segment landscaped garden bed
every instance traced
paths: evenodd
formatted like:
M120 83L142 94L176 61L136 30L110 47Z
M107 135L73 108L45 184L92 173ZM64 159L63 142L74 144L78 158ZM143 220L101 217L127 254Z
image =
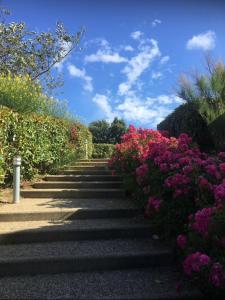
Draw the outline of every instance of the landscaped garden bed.
M199 286L203 292L215 299L222 296L225 291L225 167L225 152L221 152L216 155L211 155L201 152L197 146L188 135L182 134L177 138L167 137L165 133L159 131L135 128L130 126L128 133L123 136L121 144L116 145L116 149L110 161L111 168L116 172L123 175L126 188L132 198L138 199L145 208L145 216L152 219L158 226L159 232L165 237L177 239L177 248L178 258L181 262L184 274Z

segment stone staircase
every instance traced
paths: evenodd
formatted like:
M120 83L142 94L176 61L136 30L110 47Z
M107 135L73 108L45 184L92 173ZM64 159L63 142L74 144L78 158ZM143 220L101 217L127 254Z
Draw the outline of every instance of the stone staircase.
M154 226L143 218L143 211L133 202L125 197L121 177L112 175L108 169L106 160L80 160L77 164L64 168L56 175L46 176L42 182L35 183L32 189L22 190L21 194L23 198L19 205L8 204L0 207L0 299L7 299L165 299L201 299L200 294L185 287L179 295L176 291L175 287L180 276L175 267L172 249L162 244L154 234Z

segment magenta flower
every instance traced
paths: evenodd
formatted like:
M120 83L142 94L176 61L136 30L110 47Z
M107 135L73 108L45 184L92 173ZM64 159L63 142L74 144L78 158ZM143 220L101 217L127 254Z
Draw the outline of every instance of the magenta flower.
M187 243L187 239L185 235L179 234L181 235L178 235L177 239L177 243L180 249L182 249L182 250L186 247Z
M200 272L202 268L203 267L208 265L212 262L211 261L210 257L205 254L199 252L195 252L188 255L185 259L183 263L183 269L185 274L189 276L193 276L193 272Z
M220 263L214 263L212 266L211 271L209 276L209 280L215 287L220 288L225 288L225 271Z

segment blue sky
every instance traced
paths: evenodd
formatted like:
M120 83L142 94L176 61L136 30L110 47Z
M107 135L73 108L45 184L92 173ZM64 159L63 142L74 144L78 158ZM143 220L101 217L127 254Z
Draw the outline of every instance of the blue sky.
M62 21L70 32L77 32L82 26L86 26L86 32L81 44L83 51L76 50L61 64L54 71L63 75L65 83L63 87L58 90L58 98L67 99L70 110L80 117L83 122L88 123L94 120L101 119L111 120L116 116L124 119L127 124L153 128L182 102L176 95L176 85L180 74L194 69L203 70L204 58L204 53L210 51L214 57L225 59L225 0L179 1L173 0L168 1L134 0L40 0L36 1L28 0L6 0L2 3L12 11L10 21L25 21L29 28L44 31L54 28L57 20Z

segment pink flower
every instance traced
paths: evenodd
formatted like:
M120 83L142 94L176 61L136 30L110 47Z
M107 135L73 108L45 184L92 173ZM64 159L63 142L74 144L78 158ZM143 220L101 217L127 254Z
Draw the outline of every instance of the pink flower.
M212 164L211 165L207 165L205 168L206 172L210 175L214 176L216 179L220 179L221 177L221 176L217 169L216 165Z
M183 263L183 269L185 274L189 276L192 276L193 272L200 272L202 267L209 265L211 262L211 261L210 257L205 254L199 252L195 252L188 255L185 259Z
M136 169L136 175L140 177L144 177L146 173L147 173L149 169L148 170L148 165L146 164L144 164L142 165Z
M222 180L224 181L220 184L216 186L215 185L214 192L214 196L217 204L220 204L225 198L225 180Z
M221 163L219 166L220 170L225 173L225 163Z
M205 189L212 190L212 184L210 184L208 180L202 176L200 176L199 179L199 184L201 189Z
M183 250L186 246L187 242L187 240L186 236L181 234L181 236L180 234L177 238L177 243L179 247L179 248Z
M161 200L158 199L154 197L150 197L148 200L146 207L145 214L148 218L149 217L153 214L151 213L158 212L160 210L161 204Z
M208 233L211 222L211 217L214 211L214 209L212 208L203 208L203 209L196 212L194 216L194 221L191 226L191 228L200 234L204 236L206 236Z
M209 280L215 287L220 288L225 288L225 271L220 263L214 263L212 266L209 278Z

